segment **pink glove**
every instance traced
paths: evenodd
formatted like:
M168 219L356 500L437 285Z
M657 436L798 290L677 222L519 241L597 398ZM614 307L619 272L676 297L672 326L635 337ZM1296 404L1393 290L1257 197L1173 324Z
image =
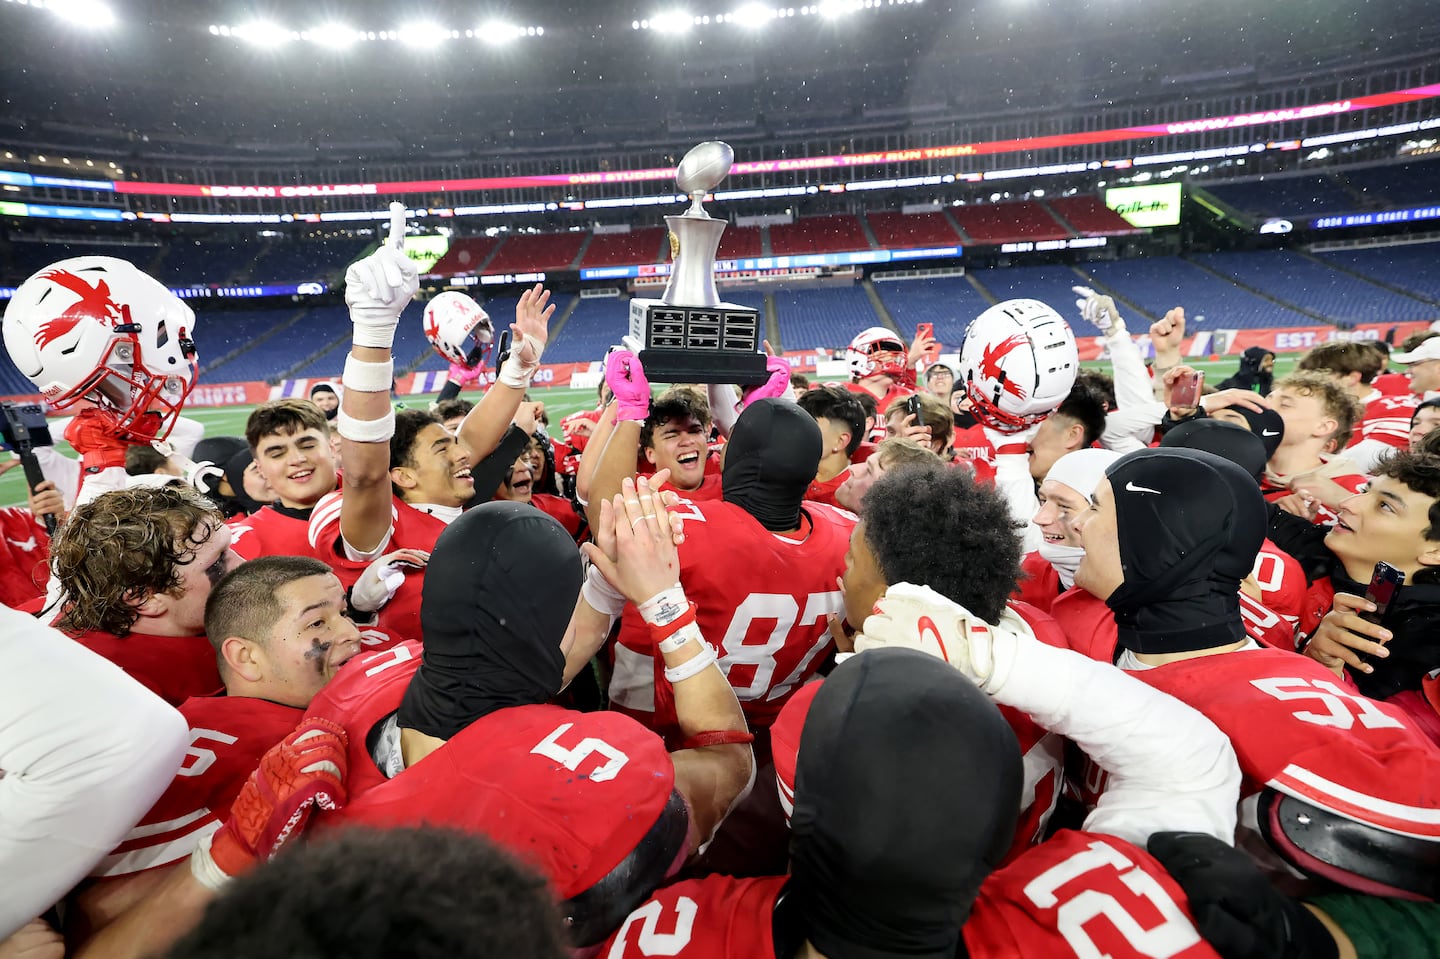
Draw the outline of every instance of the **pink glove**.
M748 407L752 403L761 399L782 397L790 390L791 366L783 357L768 356L766 365L770 375L766 383L750 389L743 394L742 408Z
M449 380L461 386L465 386L474 382L479 378L482 366L478 365L473 369L457 363L452 363L449 367L448 376Z
M633 352L626 350L615 350L606 357L605 379L617 402L617 422L642 422L649 416L651 397L651 389L640 361Z

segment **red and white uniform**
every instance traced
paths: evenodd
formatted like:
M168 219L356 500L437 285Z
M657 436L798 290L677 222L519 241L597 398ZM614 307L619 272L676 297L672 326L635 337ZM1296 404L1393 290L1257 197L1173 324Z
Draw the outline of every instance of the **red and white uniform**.
M19 507L0 508L0 604L15 608L43 597L49 573L48 564L49 537L42 521L27 509Z
M1365 440L1374 440L1398 449L1407 449L1409 444L1410 422L1421 399L1408 392L1408 387L1404 395L1385 395L1378 388L1364 399L1364 414L1352 437L1349 446L1354 446Z
M832 644L826 617L844 609L836 579L844 572L844 557L856 519L848 512L814 503L804 506L800 530L791 536L769 532L739 506L724 501L692 502L683 500L670 513L684 519L685 540L679 547L680 581L689 600L696 604L699 629L720 654L719 664L729 680L752 727L769 727L789 695L817 670ZM676 719L667 695L656 696L658 665L648 628L632 605L626 605L617 644L610 690L611 704L661 732L671 732Z
M202 839L214 833L229 815L231 804L265 752L294 730L303 715L303 710L260 699L220 695L191 698L178 708L190 728L190 744L184 761L164 794L117 848L97 865L91 876L103 878L116 878L175 863L190 855Z
M1343 685L1330 670L1303 655L1277 650L1243 650L1236 652L1187 660L1132 673L1139 678L1200 710L1230 738L1243 773L1242 800L1267 786L1339 815L1393 833L1440 842L1440 754L1402 709L1363 697Z
M1410 395L1410 380L1407 374L1400 372L1387 372L1379 375L1374 379L1372 385L1384 396L1396 397Z
M106 631L93 630L73 637L83 646L112 662L171 705L178 706L192 697L211 695L222 687L214 650L205 636L174 637L130 632L122 638Z
M1259 600L1264 606L1285 618L1293 627L1301 620L1306 604L1306 596L1309 586L1303 568L1297 559L1277 546L1267 538L1263 542L1251 572L1260 590Z
M1089 959L1105 955L1114 959L1216 959L1217 955L1196 931L1183 891L1158 862L1137 846L1110 835L1066 830L987 878L961 931L966 951L976 959L1031 957L1038 959ZM732 956L775 959L773 913L788 881L786 876L742 879L719 875L679 883L660 890L627 918L600 953L606 959L647 959L660 955L691 959L725 959Z
M894 381L884 396L877 398L877 414L872 420L872 425L868 440L877 444L886 438L886 411L896 402L917 393L915 386ZM867 393L874 396L873 392L856 381L841 384L852 393Z
M543 493L532 493L531 504L559 522L573 538L583 538L582 533L586 528L584 520L579 514L570 500L559 496Z
M1369 481L1369 477L1359 471L1349 459L1322 454L1322 466L1301 475L1308 477L1328 479L1352 493L1358 493ZM1262 478L1261 492L1267 502L1274 502L1290 495L1293 491L1289 485L1295 476L1281 476L1267 470ZM1333 526L1337 520L1336 513L1319 503L1314 521L1316 525Z
M835 494L838 489L848 478L849 472L848 468L831 479L824 481L818 480L812 481L805 495L807 501L818 503L842 509L835 499Z
M245 561L265 556L313 556L309 541L309 522L313 511L292 509L274 504L270 504L248 516L238 516L228 522L232 535L232 550ZM329 495L339 496L338 491Z
M1030 552L1023 557L1021 565L1021 577L1011 598L1020 601L1048 613L1055 601L1065 590L1058 573L1050 563L1039 552Z
M476 720L420 762L389 779L377 765L368 745L372 731L396 712L420 661L420 645L406 642L386 652L355 657L316 698L307 713L339 723L349 734L348 803L342 811L319 818L324 826L359 824L381 828L421 824L459 829L486 836L546 876L562 900L590 888L634 850L659 817L674 788L673 767L660 738L624 716L613 713L580 713L549 705L507 707Z
M952 447L972 460L985 462L993 471L996 455L994 446L986 435L983 425L977 424L963 429L956 429L952 437Z

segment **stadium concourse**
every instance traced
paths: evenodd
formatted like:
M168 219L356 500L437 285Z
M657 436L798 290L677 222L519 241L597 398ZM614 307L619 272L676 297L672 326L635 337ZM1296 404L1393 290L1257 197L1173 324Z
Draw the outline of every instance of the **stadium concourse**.
M951 959L1440 959L1440 29L1433 1L1107 4L921 0L550 0L246 5L170 0L0 0L0 413L0 959L322 959Z

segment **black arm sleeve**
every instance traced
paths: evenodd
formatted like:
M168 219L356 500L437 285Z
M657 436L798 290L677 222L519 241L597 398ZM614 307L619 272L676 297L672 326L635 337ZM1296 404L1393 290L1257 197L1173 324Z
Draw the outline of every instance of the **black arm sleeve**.
M512 424L494 451L471 467L475 491L474 495L465 508L469 508L491 500L504 479L506 473L528 446L531 437L524 430Z
M441 403L454 398L458 397L461 391L461 385L452 380L447 379L439 394L436 402Z
M1299 561L1309 582L1328 574L1334 557L1324 543L1328 530L1296 515L1284 511L1274 504L1268 506L1269 515L1268 538L1280 548Z

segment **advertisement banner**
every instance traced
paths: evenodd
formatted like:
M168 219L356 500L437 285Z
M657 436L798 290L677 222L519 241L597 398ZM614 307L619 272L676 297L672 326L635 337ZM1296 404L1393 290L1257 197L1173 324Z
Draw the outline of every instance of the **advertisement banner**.
M1202 359L1212 356L1238 356L1251 346L1258 346L1278 354L1302 352L1329 341L1370 341L1387 340L1396 346L1408 336L1429 328L1430 324L1424 321L1363 324L1349 330L1315 326L1233 330L1214 330L1197 333L1185 340L1181 352L1187 358ZM1105 342L1102 337L1076 337L1081 361L1094 361L1106 358ZM1138 338L1143 356L1152 357L1154 352L1146 335Z
M1178 225L1180 221L1182 189L1180 182L1115 188L1105 190L1105 204L1135 227L1157 227Z

